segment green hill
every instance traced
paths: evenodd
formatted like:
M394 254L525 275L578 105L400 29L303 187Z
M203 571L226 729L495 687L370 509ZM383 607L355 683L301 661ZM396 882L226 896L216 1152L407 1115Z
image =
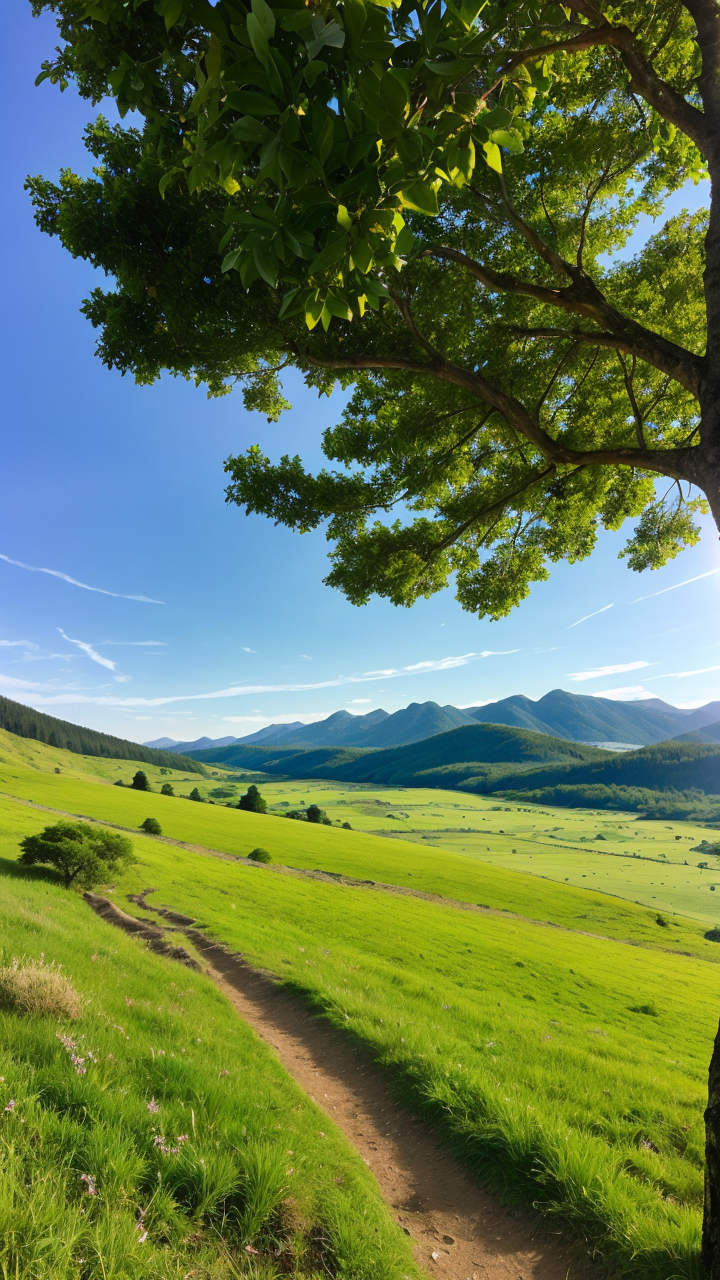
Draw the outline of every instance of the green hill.
M204 772L195 760L169 752L151 748L52 717L4 697L0 696L0 727L18 736L35 740L77 754L145 762L173 769L186 769L198 773Z
M488 794L499 791L534 792L532 798L555 804L602 804L602 791L595 791L592 800L582 799L588 787L612 789L614 807L653 810L651 793L672 793L683 809L683 815L690 816L706 796L720 796L720 746L693 742L671 741L624 753L614 753L504 725L465 726L404 747L382 750L320 748L313 750L236 745L216 750L193 752L195 760L298 778L320 778L386 785L438 787ZM714 811L697 815L713 821ZM656 816L665 812L661 804Z

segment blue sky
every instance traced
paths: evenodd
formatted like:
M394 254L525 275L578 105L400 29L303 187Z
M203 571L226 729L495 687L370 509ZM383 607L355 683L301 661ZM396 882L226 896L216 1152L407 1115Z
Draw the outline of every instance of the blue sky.
M36 230L22 185L27 173L55 176L62 165L88 170L80 135L93 110L71 93L32 85L41 61L55 45L54 28L47 16L35 21L25 0L9 0L4 15L4 156L2 352L5 437L2 478L0 692L55 715L141 741L166 734L180 739L248 733L273 720L317 719L341 707L360 712L430 699L462 706L522 692L534 699L553 688L631 698L650 694L682 706L720 698L720 644L717 625L720 572L717 532L708 519L702 542L660 571L637 576L617 557L627 534L602 535L594 555L580 565L556 567L519 610L500 623L481 621L461 612L450 590L404 611L377 599L359 610L322 584L328 549L322 532L298 536L224 504L223 459L258 441L270 456L299 452L309 466L319 462L319 433L340 415L342 397L319 400L292 375L286 387L294 406L274 427L244 410L239 394L217 401L177 379L143 389L105 369L93 355L94 335L78 308L94 282L94 273ZM673 207L695 207L703 194L691 188Z

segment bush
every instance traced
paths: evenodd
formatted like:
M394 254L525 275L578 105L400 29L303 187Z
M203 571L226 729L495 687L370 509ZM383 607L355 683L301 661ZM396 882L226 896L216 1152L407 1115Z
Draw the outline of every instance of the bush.
M347 821L342 824L342 829L352 830L351 825L351 824Z
M92 889L96 883L105 881L116 868L123 868L135 860L131 841L119 833L85 823L62 822L45 828L41 834L28 836L21 841L20 863L25 866L40 864L52 866L62 875L66 889L75 882L84 889Z
M11 966L0 967L0 1008L27 1015L44 1015L77 1019L80 1012L80 999L69 980L61 972L60 967L33 960L22 961L14 960Z
M113 785L114 785L118 787L122 787L126 784L120 779L115 781Z
M146 775L143 770L138 770L134 776L131 784L132 788L141 791L150 791L151 788Z
M263 863L268 863L272 860L269 852L265 848L258 847L251 851L248 855L249 858L255 861Z
M257 813L265 814L267 809L267 802L261 795L256 785L251 785L246 793L240 797L238 808L242 810Z
M313 803L306 810L306 817L308 822L323 824L327 822L327 816L325 811Z
M167 782L162 785L161 794L167 796L174 796L174 791L173 786Z
M148 834L159 836L162 834L162 830L161 825L157 819L153 817L147 817L140 825L140 829L144 831Z
M188 798L192 801L199 802L205 802L204 797L200 793L198 788L194 787L190 794Z

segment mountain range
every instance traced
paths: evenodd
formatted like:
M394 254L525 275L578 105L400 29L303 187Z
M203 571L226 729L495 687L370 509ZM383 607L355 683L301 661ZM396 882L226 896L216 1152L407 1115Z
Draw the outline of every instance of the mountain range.
M246 737L203 738L180 742L164 737L143 745L179 753L238 745L284 746L288 748L337 747L383 749L404 746L462 727L480 723L505 725L584 744L618 748L641 747L676 738L691 742L720 742L720 702L714 701L692 710L677 708L657 698L625 702L571 693L558 688L536 701L519 694L492 703L462 708L432 702L414 703L392 714L380 709L359 716L342 709L315 723L272 724Z

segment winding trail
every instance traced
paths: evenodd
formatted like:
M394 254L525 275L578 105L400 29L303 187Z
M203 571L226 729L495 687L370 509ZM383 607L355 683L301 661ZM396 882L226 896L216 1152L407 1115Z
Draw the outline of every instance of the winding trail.
M273 1049L287 1071L348 1138L375 1177L395 1219L415 1243L415 1258L436 1280L587 1280L600 1275L582 1245L570 1243L531 1212L509 1209L471 1180L458 1160L440 1146L427 1126L393 1098L387 1077L343 1035L279 985L273 975L251 967L241 958L194 928L193 918L145 902L147 891L129 898L138 906L164 918L170 929L125 913L107 898L85 893L85 900L102 918L134 934L165 955L182 951L165 943L165 932L183 932L203 962L203 967L243 1018Z

